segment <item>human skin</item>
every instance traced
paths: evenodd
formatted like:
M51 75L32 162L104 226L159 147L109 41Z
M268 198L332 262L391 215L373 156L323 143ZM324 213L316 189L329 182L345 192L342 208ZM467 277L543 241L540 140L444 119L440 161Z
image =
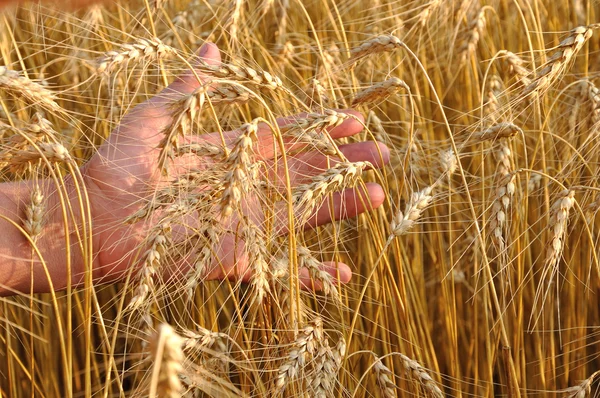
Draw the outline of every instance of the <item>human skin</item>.
M132 226L122 224L123 219L134 213L151 194L181 172L205 164L210 161L189 156L177 159L170 169L176 172L167 179L158 171L159 144L163 136L161 132L173 119L167 105L175 99L190 93L202 83L190 72L178 78L158 95L132 109L95 154L80 170L89 197L93 232L93 279L95 283L112 282L123 278L131 268L136 266L138 250L148 230L148 223L141 222ZM34 182L15 182L0 184L0 228L5 232L4 239L0 240L0 296L18 292L29 292L32 276L34 292L64 289L69 284L64 260L66 253L63 216L56 187L50 179L39 184L47 201L47 209L43 232L37 243L50 275L51 285L41 263L35 255L31 274L31 247L24 235L7 220L20 224L24 216L24 207L30 200ZM307 228L328 223L335 219L349 218L382 205L385 194L379 185L370 182L365 188L349 189L333 195L333 200L324 202L307 224ZM247 281L250 276L242 245L237 244L233 235L224 235L216 250L219 260L206 276L206 280L226 278ZM287 163L292 185L300 184L327 168L328 158L320 153L309 151L290 156ZM389 159L389 151L383 144L371 142L359 142L339 146L349 161L369 161L376 167L383 167ZM257 157L274 170L276 162L282 168L281 160L274 160L272 133L265 124L259 130L256 148ZM76 244L76 234L71 232L71 286L80 286L83 282L85 262ZM329 132L332 138L348 137L363 131L362 116L354 111L346 110L355 116ZM74 181L70 176L64 180L75 215L70 216L71 227L81 223ZM323 268L343 282L349 281L352 270L344 263L325 263ZM198 54L208 64L219 64L221 55L215 44L206 43ZM207 142L218 143L221 139L218 132L187 138L198 143ZM287 221L283 205L275 218L281 223L280 229L284 234ZM301 270L300 279L305 286L313 286L306 270ZM224 132L225 140L230 146L239 132ZM280 118L278 124L283 125L294 118ZM223 220L229 229L236 219Z

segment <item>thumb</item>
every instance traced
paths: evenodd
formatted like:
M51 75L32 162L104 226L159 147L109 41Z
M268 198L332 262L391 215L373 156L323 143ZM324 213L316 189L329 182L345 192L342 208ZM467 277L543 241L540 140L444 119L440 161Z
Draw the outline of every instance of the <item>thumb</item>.
M158 95L164 99L174 99L182 95L190 94L191 93L207 80L207 76L200 72L193 73L192 71L188 71L179 76L167 87ZM202 62L212 65L219 65L221 62L221 54L216 44L208 42L201 47L196 56L190 62L193 66Z

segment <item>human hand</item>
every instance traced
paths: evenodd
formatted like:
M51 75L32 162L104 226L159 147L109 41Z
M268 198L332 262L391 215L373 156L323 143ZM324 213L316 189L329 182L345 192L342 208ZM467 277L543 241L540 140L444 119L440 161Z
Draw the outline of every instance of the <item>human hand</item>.
M202 84L192 73L186 73L155 97L136 107L124 117L120 124L83 169L91 204L94 223L94 245L96 252L94 275L97 280L111 281L122 277L136 260L138 250L148 232L148 223L140 222L133 225L124 225L122 221L134 214L144 201L151 200L153 193L186 171L210 163L210 159L203 159L191 156L176 158L170 168L175 173L166 178L161 175L159 168L160 144L164 137L163 130L172 122L173 116L169 106L175 100L191 93ZM383 204L384 192L378 184L370 183L363 188L349 189L334 194L332 201L325 201L308 221L306 227L313 227L341 219L352 217ZM219 260L218 265L216 259L205 275L205 280L226 278L248 280L251 276L248 270L248 260L233 233L222 234L220 243L214 250ZM328 168L328 162L333 159L316 151L307 151L288 156L287 165L292 186L305 183ZM389 152L384 145L371 142L360 142L339 146L340 151L350 162L366 161L380 168L388 162ZM257 158L265 162L268 170L283 169L282 159L276 159L272 133L266 124L261 124L258 129L255 153ZM354 111L345 111L357 117L348 119L328 132L333 139L355 135L363 130L362 116ZM324 269L342 282L347 282L351 276L350 267L340 263L324 263ZM206 63L214 65L221 63L219 49L213 44L204 44L199 55ZM184 138L189 142L218 144L222 141L219 132ZM252 217L257 224L262 223L251 210L256 204L248 197L243 216ZM230 149L240 132L236 130L222 133L226 143ZM240 215L220 220L228 231L234 230ZM286 217L284 205L276 217L281 225L277 228L284 234ZM304 269L301 273L301 280L306 286L310 286L310 277ZM282 118L277 121L281 127L295 118ZM200 75L201 80L207 77Z

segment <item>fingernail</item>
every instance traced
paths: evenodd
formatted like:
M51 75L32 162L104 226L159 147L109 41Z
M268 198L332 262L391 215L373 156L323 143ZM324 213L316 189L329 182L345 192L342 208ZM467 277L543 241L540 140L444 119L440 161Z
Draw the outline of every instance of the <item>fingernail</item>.
M199 56L204 56L208 51L208 44L206 43L204 44L203 44L198 53Z

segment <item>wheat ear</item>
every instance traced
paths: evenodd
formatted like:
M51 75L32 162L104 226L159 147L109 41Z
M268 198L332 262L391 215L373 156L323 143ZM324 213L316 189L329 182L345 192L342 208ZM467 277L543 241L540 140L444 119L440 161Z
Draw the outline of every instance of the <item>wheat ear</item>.
M183 369L182 365L184 358L182 347L183 339L177 335L170 325L166 324L160 324L156 332L152 337L150 343L150 347L154 361L149 396L154 397L177 398L181 397L182 389L182 385L180 379L180 374Z
M365 105L371 104L382 101L393 95L397 94L401 90L403 89L410 92L410 88L408 86L403 80L394 77L382 82L375 84L368 88L357 93L352 103L352 106Z

